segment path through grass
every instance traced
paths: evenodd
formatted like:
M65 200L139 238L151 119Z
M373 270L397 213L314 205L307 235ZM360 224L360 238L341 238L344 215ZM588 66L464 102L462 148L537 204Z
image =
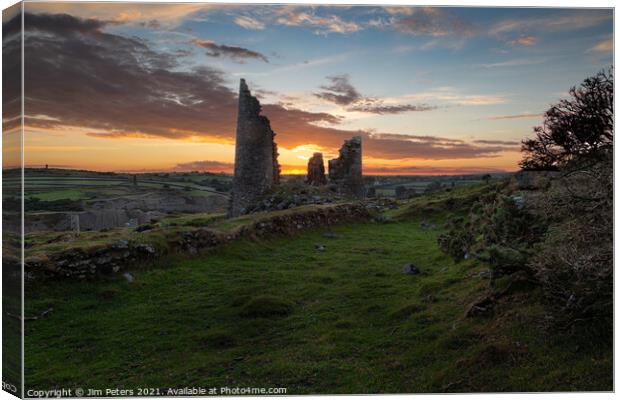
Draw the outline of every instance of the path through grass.
M334 238L325 237L326 229L314 230L295 237L252 242L244 239L200 258L166 258L148 270L134 271L136 282L55 282L28 290L26 315L34 315L53 306L50 316L26 324L26 388L47 389L54 387L122 388L199 386L208 387L234 386L287 387L289 394L316 393L376 393L466 391L611 390L611 350L582 346L575 352L575 344L562 337L549 337L534 324L543 313L537 302L524 302L504 320L463 318L466 305L486 289L485 279L466 277L470 271L485 268L471 260L457 265L438 250L436 243L437 230L421 230L419 220L381 224L359 223L333 228ZM416 276L403 275L402 264L414 261L424 273ZM315 250L315 244L327 245L326 251Z

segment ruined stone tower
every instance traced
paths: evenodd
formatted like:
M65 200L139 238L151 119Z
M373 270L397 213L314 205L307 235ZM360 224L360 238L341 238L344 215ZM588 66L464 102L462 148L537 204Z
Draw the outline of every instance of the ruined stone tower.
M361 136L357 136L345 141L339 152L339 157L335 159L329 160L329 177L330 183L334 185L339 192L346 195L361 198L365 197L365 192L362 174L362 140Z
M278 155L277 146L274 140L275 134L271 129L269 120L264 116L260 115L261 109L259 101L252 95L246 84L245 80L241 78L238 105L234 174L229 213L229 217L235 217L246 213L249 207L270 188L275 184L279 183L280 168L277 159Z
M322 153L317 152L310 158L308 162L307 173L307 183L311 185L325 185L327 182L325 175L325 171L323 157Z

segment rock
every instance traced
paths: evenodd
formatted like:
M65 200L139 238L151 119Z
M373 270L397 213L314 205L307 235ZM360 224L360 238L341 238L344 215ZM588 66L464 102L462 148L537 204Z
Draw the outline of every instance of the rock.
M406 274L411 275L415 275L420 274L421 270L420 272L419 268L412 263L408 263L403 266L403 273Z
M515 206L518 208L516 209L522 210L525 206L525 200L523 196L512 196L511 198L515 204Z
M115 247L119 249L127 249L129 246L129 242L126 240L123 239L116 242Z
M321 252L326 251L327 247L323 244L316 244L315 247L316 250Z
M382 214L374 218L374 221L380 223L389 223L394 222L393 218L390 216L384 215Z
M127 272L123 274L123 276L129 283L133 283L135 280L134 275L129 272Z
M495 296L488 295L483 297L479 298L470 305L467 310L465 314L466 317L473 317L488 316L493 313L493 308L496 302Z

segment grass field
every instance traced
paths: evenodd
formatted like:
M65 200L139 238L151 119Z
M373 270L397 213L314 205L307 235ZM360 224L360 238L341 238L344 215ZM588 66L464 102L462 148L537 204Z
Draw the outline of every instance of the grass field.
M36 198L43 201L96 199L102 199L160 190L181 190L184 194L194 196L208 196L222 192L212 186L214 182L229 183L231 178L227 175L192 172L184 173L152 173L136 175L136 185L133 181L135 174L121 173L104 173L63 169L56 169L26 168L24 172L24 193L26 198ZM21 174L16 170L10 170L3 177L3 187L10 189L21 189ZM6 189L3 198L16 196L12 194Z
M37 315L53 306L54 311L46 317L26 323L26 388L43 389L58 387L121 388L199 386L212 387L231 386L286 387L289 394L318 393L359 393L587 390L612 390L612 348L595 343L596 338L573 339L560 333L549 334L540 328L544 315L537 291L518 293L491 318L464 318L467 305L487 289L488 280L470 275L487 267L471 259L457 265L435 245L444 217L436 216L437 230L422 230L419 216L388 223L363 222L333 227L335 237L325 238L327 228L308 231L294 237L258 241L238 240L205 257L187 258L178 256L166 258L149 268L134 271L135 281L76 282L58 281L27 288L26 315ZM413 261L423 272L419 275L403 275L402 264ZM315 244L327 245L326 251L316 251Z

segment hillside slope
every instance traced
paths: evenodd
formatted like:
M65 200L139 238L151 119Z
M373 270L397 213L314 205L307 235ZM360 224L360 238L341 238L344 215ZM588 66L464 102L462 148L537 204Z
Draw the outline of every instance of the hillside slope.
M194 257L169 256L147 269L133 271L133 283L120 279L101 282L56 281L29 289L25 315L37 315L52 307L54 312L26 324L26 388L44 389L55 386L103 388L112 386L122 388L199 386L286 387L289 394L318 393L400 393L441 392L612 390L612 351L600 345L543 330L544 311L536 288L514 292L504 297L490 317L465 317L468 306L488 290L488 267L472 258L457 264L438 249L437 240L447 218L459 209L446 210L445 195L416 199L414 204L392 211L377 222L358 222L306 231L296 236L254 240L243 238L206 255ZM454 193L450 196L463 199L485 188L481 186ZM421 269L420 275L403 274L403 264L412 262Z

